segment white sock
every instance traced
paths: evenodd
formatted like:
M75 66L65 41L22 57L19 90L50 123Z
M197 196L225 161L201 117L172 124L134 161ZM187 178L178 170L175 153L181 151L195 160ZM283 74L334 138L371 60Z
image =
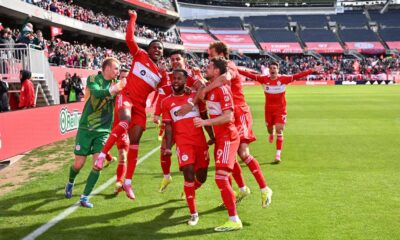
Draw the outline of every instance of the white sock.
M270 188L268 186L259 190L261 190L261 192L265 192Z
M247 189L245 185L244 187L240 188L239 187L240 192L246 192L246 188Z
M132 180L130 179L125 179L124 183L127 185L131 185Z
M195 216L198 217L198 213L197 212L193 214L191 214L191 216Z
M229 216L229 219L234 222L240 222L240 220L238 216L239 215L234 215L236 216Z
M276 156L277 155L281 155L281 150L277 150Z
M164 176L165 179L170 179L171 177L171 175L169 174L167 174L165 175Z

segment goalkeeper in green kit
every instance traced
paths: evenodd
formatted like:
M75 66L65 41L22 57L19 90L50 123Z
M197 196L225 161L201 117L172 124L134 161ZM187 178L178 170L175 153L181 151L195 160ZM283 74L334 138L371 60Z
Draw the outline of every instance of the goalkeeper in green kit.
M101 74L89 76L87 80L87 94L89 97L85 96L87 100L80 120L75 142L75 151L74 149L75 158L74 162L70 169L69 176L69 180L65 188L65 198L71 198L75 179L81 169L85 164L87 156L93 155L93 167L87 179L86 185L83 194L80 199L81 206L88 208L92 208L93 204L89 202L88 197L92 191L100 175L100 169L96 168L94 163L102 149L110 133L113 120L114 102L114 98L122 89L126 83L122 82L116 83L116 79L118 75L120 63L116 58L108 58L103 61Z

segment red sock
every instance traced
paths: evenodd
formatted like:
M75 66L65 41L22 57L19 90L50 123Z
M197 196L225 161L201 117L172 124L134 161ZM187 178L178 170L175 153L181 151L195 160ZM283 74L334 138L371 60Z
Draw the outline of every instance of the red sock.
M283 141L284 139L283 134L278 134L277 136L276 145L276 149L278 150L282 150Z
M195 182L189 182L185 181L184 184L184 190L186 198L187 203L191 214L197 213L196 205L195 200Z
M125 175L126 171L126 165L125 161L119 161L118 165L116 170L117 182L123 182L123 179Z
M132 179L136 166L137 162L137 158L138 154L139 146L138 144L134 144L129 146L129 149L127 157L128 159L127 163L128 162L126 174L126 179Z
M224 175L216 175L215 177L215 181L217 185L220 190L222 199L226 208L227 208L229 216L236 216L237 214L235 201L236 201L234 193L232 187L229 183L228 176Z
M129 125L128 121L120 121L112 130L103 148L102 152L104 153L108 153L111 149L117 140L119 136L128 131L127 130Z
M171 156L164 156L164 152L165 148L161 148L160 161L162 170L164 175L166 175L170 174L171 160Z
M245 162L255 178L260 188L261 189L265 188L267 185L263 175L262 171L258 162L253 156L249 155L245 160Z
M199 189L202 185L202 183L197 180L198 179L195 179L194 186L195 186L195 190Z
M241 167L240 165L236 160L235 163L234 167L232 171L232 175L235 180L235 181L238 185L239 188L241 188L245 186L244 180Z

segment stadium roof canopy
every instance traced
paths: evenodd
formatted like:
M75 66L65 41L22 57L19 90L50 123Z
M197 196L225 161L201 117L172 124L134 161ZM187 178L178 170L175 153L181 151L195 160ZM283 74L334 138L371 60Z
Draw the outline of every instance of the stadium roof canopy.
M179 0L179 2L196 4L207 5L231 6L244 7L285 7L290 6L294 7L299 6L320 6L318 7L325 6L333 6L336 4L336 0Z

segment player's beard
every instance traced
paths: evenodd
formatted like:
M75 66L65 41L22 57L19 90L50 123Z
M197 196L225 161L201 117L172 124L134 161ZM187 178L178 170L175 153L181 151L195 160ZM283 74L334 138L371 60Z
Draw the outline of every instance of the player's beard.
M184 85L182 86L175 87L173 86L174 93L177 94L183 94L184 92L185 86Z

